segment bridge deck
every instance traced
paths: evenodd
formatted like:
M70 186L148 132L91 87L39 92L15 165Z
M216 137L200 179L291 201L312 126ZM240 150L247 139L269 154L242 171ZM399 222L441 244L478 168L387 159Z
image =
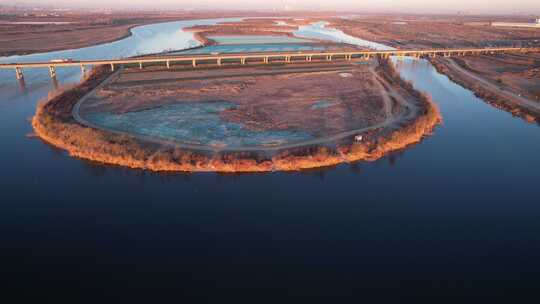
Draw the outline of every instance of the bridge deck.
M463 54L468 53L474 54L496 52L523 52L540 51L540 48L521 48L507 47L505 48L469 48L447 49L396 50L381 51L369 50L364 51L316 52L277 52L251 53L195 55L185 55L141 57L137 57L105 60L77 60L62 62L42 62L14 63L0 64L0 69L27 68L61 67L108 64L109 65L166 62L189 62L205 60L214 60L218 61L225 60L240 60L289 57L290 58L328 56L385 56L438 55L442 54L447 55Z

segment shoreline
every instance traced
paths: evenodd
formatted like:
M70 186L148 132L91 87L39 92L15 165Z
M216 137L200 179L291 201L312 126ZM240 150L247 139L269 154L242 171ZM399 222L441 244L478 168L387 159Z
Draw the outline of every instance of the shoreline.
M0 57L22 56L52 52L72 50L89 47L115 42L133 36L132 29L136 27L150 25L172 22L195 20L215 19L224 18L239 18L268 19L275 18L271 16L255 17L248 15L237 14L239 15L232 14L234 15L220 16L204 16L204 19L200 16L196 16L184 18L173 18L161 20L149 20L144 22L133 24L126 28L123 34L115 38L96 41L89 43L83 43L68 47L52 48L45 48L33 51L26 52L22 51L14 51L0 52ZM213 45L213 41L204 37L204 31L199 31L192 29L200 26L190 26L183 29L187 32L191 32L194 34L194 38L204 46ZM285 32L281 33L276 31L276 34L286 34ZM295 36L293 35L287 34L287 36Z
M0 52L0 57L22 56L38 54L53 52L73 50L95 46L105 44L116 42L130 37L133 35L132 30L133 28L143 26L159 24L172 22L176 22L193 20L197 20L201 19L200 17L194 17L190 18L186 18L178 19L174 18L165 20L149 20L146 22L138 23L130 25L126 28L123 34L115 38L102 40L97 41L89 43L81 43L81 44L68 47L58 48L46 48L35 51L26 52L18 51ZM226 16L228 17L211 17L203 18L202 20L206 19L225 18L247 18L242 16L232 17ZM203 42L195 37L195 38L202 43Z
M502 89L497 92L478 81L467 80L468 76L463 74L450 64L439 59L429 58L430 62L440 74L447 76L450 80L469 90L474 93L474 95L486 103L496 108L508 112L514 116L522 119L529 123L535 123L540 124L540 111L536 111L528 106L517 101L516 98L521 98L518 96L513 96L514 94L505 90L504 93L507 97L503 96Z
M68 48L47 48L29 52L19 52L15 51L11 52L0 52L0 57L22 56L53 52L64 51L90 47L103 44L111 43L125 39L130 37L133 35L131 30L136 27L145 25L154 24L154 23L150 22L148 23L144 23L136 24L129 26L126 30L123 35L112 39L101 40L86 44L85 43L78 45L72 46Z
M236 22L229 22L219 23L215 25L197 25L185 28L184 30L187 31L192 32L197 40L201 42L204 46L219 45L209 37L214 35L225 36L250 35L260 35L283 36L308 40L307 43L317 43L328 44L332 42L327 40L314 38L304 38L296 36L295 33L299 28L300 26L309 24L323 20L319 18L310 17L303 20L300 23L296 22L294 24L288 23L286 27L284 26L276 25L275 21L284 18L276 17L269 17L261 18L245 17L242 21ZM251 23L253 27L245 27L246 23ZM264 23L270 21L270 23Z
M80 125L72 116L73 107L84 96L93 90L107 78L113 75L104 67L97 67L82 83L55 96L51 96L48 100L39 104L35 115L32 119L32 125L36 134L47 143L67 151L70 156L111 165L161 172L206 172L239 173L285 171L296 171L333 166L343 163L362 161L374 161L390 153L420 142L423 138L431 134L433 130L442 120L440 113L430 98L414 90L404 80L393 78L397 75L392 65L386 72L385 79L391 79L413 97L421 110L412 120L401 122L401 128L394 130L383 130L368 141L349 144L339 144L331 148L327 146L308 146L280 151L270 157L248 151L209 154L176 147L166 147L142 141L132 136L117 134Z

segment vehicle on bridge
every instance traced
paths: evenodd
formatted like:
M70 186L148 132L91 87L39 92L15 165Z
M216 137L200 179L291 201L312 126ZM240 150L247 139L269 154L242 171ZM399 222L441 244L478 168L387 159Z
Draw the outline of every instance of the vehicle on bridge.
M49 61L52 63L62 63L73 62L73 59L69 58L65 58L61 59L53 59Z

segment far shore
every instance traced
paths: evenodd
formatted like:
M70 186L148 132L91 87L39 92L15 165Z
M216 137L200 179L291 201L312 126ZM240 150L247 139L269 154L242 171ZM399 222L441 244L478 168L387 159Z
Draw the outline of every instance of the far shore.
M472 91L480 98L493 106L504 110L531 123L540 123L540 94L539 87L535 81L538 70L532 62L538 64L540 56L535 53L522 55L474 56L450 59L440 58L431 58L431 62L440 73L448 76L451 80ZM512 71L517 69L518 72Z
M270 14L253 12L248 13L231 11L226 13L209 11L194 13L182 13L174 12L168 15L145 13L133 16L120 14L116 15L79 15L51 20L42 18L26 19L16 18L12 20L0 20L5 22L0 23L0 56L26 55L87 47L121 40L131 36L131 29L138 26L170 22L200 19L227 18L251 18L255 19L261 17L279 20L294 20L295 25L305 23L310 19L293 19L303 14L299 12L286 14L282 17L276 17ZM213 44L204 35L200 35L196 27L191 30L195 33L195 38L205 45ZM102 21L95 23L88 23L88 19L98 19ZM226 29L239 24L233 23L229 24L225 23ZM278 30L277 34L291 35ZM318 18L318 14L312 12L313 18ZM277 26L276 29L283 29L287 26ZM43 22L43 24L31 24L34 22ZM321 15L319 18L328 17L328 15Z
M78 16L83 21L58 21L56 25L52 22L48 24L31 24L31 22L43 22L41 21L28 21L28 23L19 24L15 23L0 23L0 56L4 57L18 55L25 55L74 49L114 42L130 37L132 34L131 30L135 27L152 24L199 19L226 18L245 17L245 15L238 13L221 14L215 13L172 16L137 16L132 18L120 19L126 17L118 16L108 16L109 19L103 24L86 24L84 20L84 16ZM116 18L122 21L118 23Z

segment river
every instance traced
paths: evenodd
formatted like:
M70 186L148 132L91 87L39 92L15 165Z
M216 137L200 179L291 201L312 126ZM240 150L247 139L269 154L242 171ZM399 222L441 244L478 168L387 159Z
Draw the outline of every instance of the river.
M334 168L307 172L252 175L186 174L159 174L91 163L73 158L39 140L26 137L32 131L28 120L34 113L37 103L54 87L45 71L25 71L26 85L21 87L11 70L0 73L1 158L0 253L2 271L11 277L7 285L50 288L115 286L120 287L179 287L189 289L219 287L297 288L316 293L345 294L353 288L398 287L413 295L427 288L435 293L448 286L466 294L460 287L474 286L476 292L489 294L498 287L536 287L532 273L539 271L539 222L540 129L488 105L440 74L427 61L393 58L401 74L417 88L430 94L440 107L444 122L433 134L418 145L375 162L341 165ZM133 29L134 35L121 41L83 49L0 59L3 62L59 58L90 59L104 56L111 58L192 46L192 36L179 29L183 26L214 23L220 20L205 20L149 25ZM79 80L79 69L58 69L60 85ZM353 282L365 279L360 287Z

